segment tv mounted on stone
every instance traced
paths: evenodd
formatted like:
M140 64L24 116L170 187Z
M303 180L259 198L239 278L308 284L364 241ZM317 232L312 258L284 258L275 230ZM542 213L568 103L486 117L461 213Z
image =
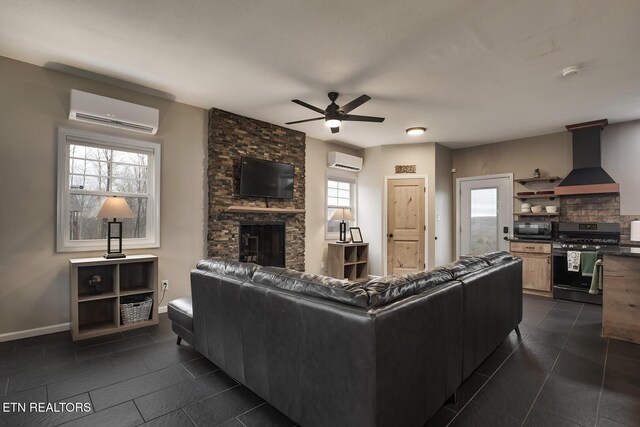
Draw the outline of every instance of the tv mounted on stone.
M241 157L241 164L240 189L240 196L264 197L268 199L292 199L294 186L294 165L290 164L248 157Z

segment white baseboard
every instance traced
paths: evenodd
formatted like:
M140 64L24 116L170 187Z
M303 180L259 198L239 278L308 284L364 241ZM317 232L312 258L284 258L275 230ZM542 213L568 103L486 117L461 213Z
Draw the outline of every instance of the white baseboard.
M162 314L163 313L167 313L167 307L166 305L164 306L159 306L158 309L158 313Z
M62 323L60 324L37 328L20 331L5 333L0 335L0 342L8 341L25 338L59 332L70 330L70 323Z

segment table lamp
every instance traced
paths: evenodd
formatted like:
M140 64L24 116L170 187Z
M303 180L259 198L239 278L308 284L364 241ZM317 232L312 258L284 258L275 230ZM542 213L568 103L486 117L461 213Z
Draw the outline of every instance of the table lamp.
M133 218L134 216L132 211L124 198L115 196L106 197L97 215L98 218L113 218L113 221L108 221L107 249L107 253L104 254L104 258L110 259L115 258L125 258L126 256L122 251L122 222L117 220L117 218ZM117 244L117 249L112 249L112 242Z
M349 221L353 219L350 208L337 208L330 220L335 221L341 221L340 226L340 240L336 243L349 243L346 239L346 225L345 220Z

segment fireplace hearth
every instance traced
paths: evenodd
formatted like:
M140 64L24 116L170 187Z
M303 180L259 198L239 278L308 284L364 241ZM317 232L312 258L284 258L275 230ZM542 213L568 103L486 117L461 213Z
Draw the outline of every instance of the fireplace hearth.
M239 262L250 262L265 266L285 267L285 222L241 222L239 228Z

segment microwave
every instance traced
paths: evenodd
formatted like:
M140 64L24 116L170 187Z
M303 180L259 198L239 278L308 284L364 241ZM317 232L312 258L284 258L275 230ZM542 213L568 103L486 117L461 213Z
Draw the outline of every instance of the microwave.
M519 239L527 239L552 240L552 225L551 221L539 221L537 222L518 222L514 223L514 238Z

